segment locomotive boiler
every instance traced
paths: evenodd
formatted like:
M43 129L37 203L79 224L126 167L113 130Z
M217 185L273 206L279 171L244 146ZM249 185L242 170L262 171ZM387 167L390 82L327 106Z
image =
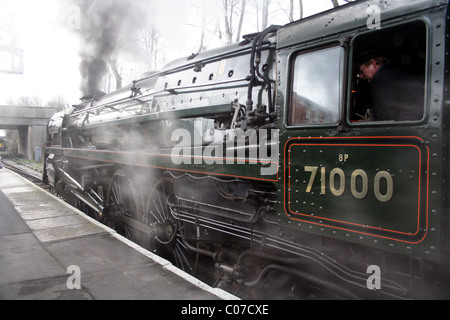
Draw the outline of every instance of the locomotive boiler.
M67 201L146 248L170 260L180 268L244 298L351 298L449 298L449 164L448 27L447 0L387 1L362 0L283 26L272 26L260 33L245 36L242 42L176 60L158 72L150 72L116 92L87 97L69 110L55 114L49 122L44 179ZM408 73L420 83L420 116L413 119L371 119L370 86L361 78L358 58L373 49L381 50L390 63Z

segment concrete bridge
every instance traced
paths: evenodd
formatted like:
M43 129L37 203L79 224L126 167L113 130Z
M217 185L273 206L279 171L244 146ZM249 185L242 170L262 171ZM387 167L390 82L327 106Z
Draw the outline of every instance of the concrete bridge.
M28 159L40 161L45 146L46 136L46 130L47 122L54 113L58 111L57 108L34 106L36 107L24 106L0 106L0 129L9 130L17 130L19 139L18 152L28 157Z

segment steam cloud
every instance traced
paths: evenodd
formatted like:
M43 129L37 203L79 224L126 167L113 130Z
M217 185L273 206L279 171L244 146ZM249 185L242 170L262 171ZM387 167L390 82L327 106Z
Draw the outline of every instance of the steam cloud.
M78 0L77 4L80 8L82 19L82 26L80 31L80 35L82 40L82 48L80 54L82 61L80 67L80 72L82 77L81 90L84 96L94 96L101 87L103 78L107 71L107 59L114 55L123 43L126 33L126 24L135 7L128 0Z

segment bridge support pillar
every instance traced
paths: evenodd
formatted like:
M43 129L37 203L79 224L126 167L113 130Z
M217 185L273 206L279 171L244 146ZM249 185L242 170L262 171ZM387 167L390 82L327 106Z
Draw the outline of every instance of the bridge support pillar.
M18 129L18 153L23 155L27 155L28 158L27 150L28 152L28 140L29 142L28 136L29 138L28 131L29 126L19 126Z
M30 160L41 161L42 159L39 152L35 152L36 148L37 147L43 150L45 146L46 132L46 127L38 126L18 126L18 139L19 137L18 146L18 152L26 156Z

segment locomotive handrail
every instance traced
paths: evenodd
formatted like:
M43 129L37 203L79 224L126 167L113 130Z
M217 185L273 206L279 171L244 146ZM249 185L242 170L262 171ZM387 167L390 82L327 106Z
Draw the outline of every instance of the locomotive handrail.
M249 81L249 76L246 77L237 79L220 81L218 82L204 84L188 86L169 88L162 89L157 91L153 91L142 95L138 97L130 96L123 98L119 99L115 101L103 104L95 105L90 106L90 107L78 110L72 113L71 116L78 116L87 112L91 112L101 108L111 108L116 105L119 105L127 101L136 101L137 103L133 105L125 105L121 108L115 110L118 111L125 109L138 104L142 104L144 102L137 100L151 96L159 97L164 96L160 93L180 94L176 90L184 90L198 88L203 88L202 91L209 90L216 90L222 88L231 88L243 86L243 85L230 86L218 87L217 86L229 84L246 81ZM193 90L184 93L195 92L198 90ZM205 89L205 87L212 87L209 89Z
M198 63L201 62L206 64L216 62L225 59L231 58L233 57L251 53L252 48L249 45L248 47L244 47L221 54L218 54L212 57L206 58L204 60L198 59L186 64L176 67L172 69L164 70L142 78L132 81L136 83L155 77L164 76L195 68ZM257 48L256 51L263 51L272 49L276 49L276 44L270 43L266 43L262 46Z
M191 108L187 110L185 109L162 111L139 115L125 118L93 123L87 123L83 124L83 129L92 129L110 124L115 126L120 125L132 123L140 123L148 121L165 120L173 119L173 117L186 118L197 116L203 116L211 114L215 114L226 113L231 112L230 104L220 104L210 108L200 107Z
M196 85L177 87L167 88L161 91L166 91L171 93L172 94L178 94L177 90L184 90L193 88L212 87L214 87L209 90L212 90L219 89L214 86L225 84L236 83L234 82L250 81L250 76L246 76L248 77L231 80L226 80L212 83L208 83ZM205 89L201 90L205 92ZM195 92L196 90L192 91L190 92Z

